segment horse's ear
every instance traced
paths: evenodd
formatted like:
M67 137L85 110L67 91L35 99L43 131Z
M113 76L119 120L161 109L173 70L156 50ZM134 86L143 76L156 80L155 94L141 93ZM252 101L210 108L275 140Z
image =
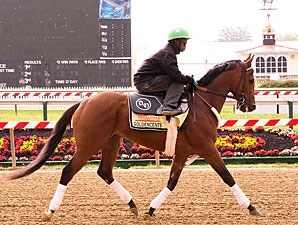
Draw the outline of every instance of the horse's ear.
M247 64L247 68L250 68L251 67L251 63L254 57L255 56L250 53L246 59L243 61Z

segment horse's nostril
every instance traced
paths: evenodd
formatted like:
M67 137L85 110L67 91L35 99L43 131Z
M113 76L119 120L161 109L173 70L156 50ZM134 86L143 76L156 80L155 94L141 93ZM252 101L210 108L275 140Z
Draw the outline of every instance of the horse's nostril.
M256 108L256 105L253 105L253 110L257 109Z

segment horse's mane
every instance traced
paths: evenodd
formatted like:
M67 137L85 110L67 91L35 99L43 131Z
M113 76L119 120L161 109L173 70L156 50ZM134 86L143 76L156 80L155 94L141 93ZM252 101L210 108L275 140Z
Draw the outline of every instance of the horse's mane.
M216 64L212 69L208 70L208 72L199 80L197 82L199 86L206 86L210 84L221 72L230 70L235 68L236 64L240 62L240 60L231 60L218 64Z

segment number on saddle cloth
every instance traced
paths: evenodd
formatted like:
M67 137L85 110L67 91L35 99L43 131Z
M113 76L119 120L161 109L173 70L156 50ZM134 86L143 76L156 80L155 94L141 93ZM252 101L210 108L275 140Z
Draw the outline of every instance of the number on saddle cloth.
M146 95L134 92L128 94L129 104L129 106L130 110L137 114L145 114L158 115L162 115L163 98L162 96ZM180 100L179 107L181 107L182 111L182 113L186 112L188 109L188 97L187 95L183 95Z

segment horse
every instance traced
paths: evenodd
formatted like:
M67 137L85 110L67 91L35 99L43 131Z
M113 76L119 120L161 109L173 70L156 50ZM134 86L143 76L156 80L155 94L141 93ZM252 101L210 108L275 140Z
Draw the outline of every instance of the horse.
M52 154L62 138L67 127L72 122L74 135L77 147L75 153L69 163L64 167L56 190L47 210L43 216L43 221L49 221L61 205L67 186L77 172L86 164L90 157L101 149L102 157L97 172L98 176L103 179L129 208L132 215L138 216L138 210L132 195L113 177L113 167L116 160L122 138L162 152L165 146L166 132L161 132L132 129L129 124L129 117L128 94L124 93L108 91L99 93L75 104L66 110L56 124L48 140L34 161L20 169L6 174L6 179L11 180L21 178L32 173L40 168ZM240 205L249 211L249 215L260 216L262 212L255 208L236 182L226 166L214 144L217 137L218 116L212 112L211 108L215 109L219 114L227 98L234 98L237 102L237 107L243 112L250 112L255 109L254 82L253 70L250 66L254 56L250 55L244 60L232 60L221 63L213 67L196 83L200 86L193 90L193 94L189 102L189 113L186 119L186 127L178 131L175 153L172 159L170 174L167 184L162 190L152 201L148 210L142 215L149 218L153 217L166 199L176 186L181 173L188 159L194 155L199 155L211 166L229 188Z

